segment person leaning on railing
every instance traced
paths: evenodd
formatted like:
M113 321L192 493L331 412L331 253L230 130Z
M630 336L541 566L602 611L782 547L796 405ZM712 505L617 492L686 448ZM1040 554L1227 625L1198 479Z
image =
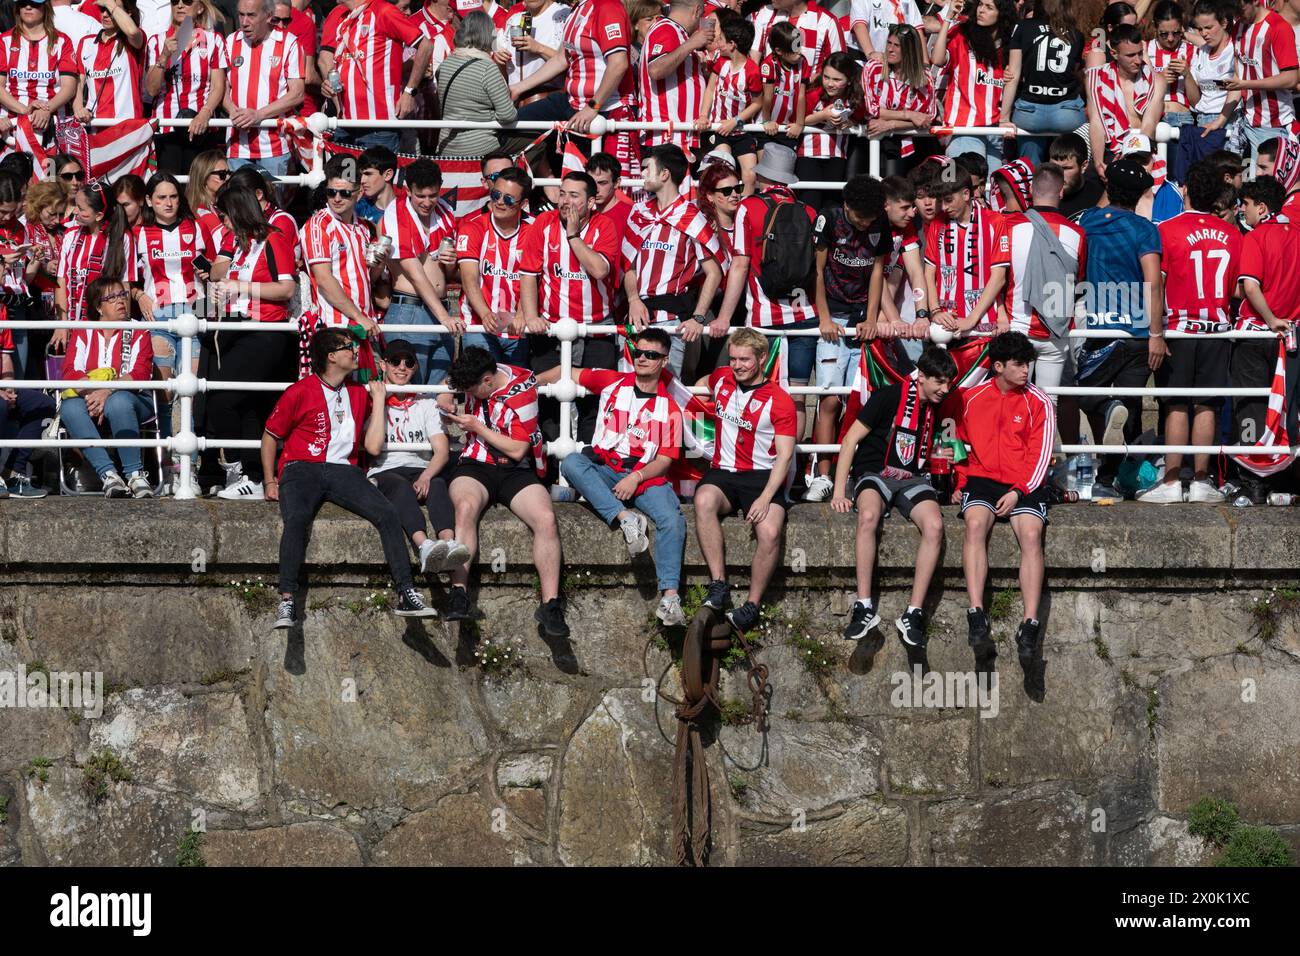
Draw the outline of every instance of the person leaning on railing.
M28 117L34 130L46 140L53 140L51 118L63 115L77 92L77 71L74 42L55 28L53 9L49 3L37 0L14 4L16 21L12 30L0 37L0 72L5 73L5 82L0 85L0 104L8 114Z
M77 46L78 90L73 102L73 114L80 123L87 124L92 118L120 122L144 117L141 91L145 57L145 35L139 26L139 12L135 0L98 0L102 28L98 34L85 37Z
M159 169L182 171L188 168L198 154L221 143L224 137L221 131L210 131L208 125L222 102L226 90L228 62L226 58L225 38L215 30L217 14L207 0L176 0L171 5L171 23L166 32L150 36L146 47L148 67L144 76L145 94L154 99L153 116L158 119L190 118L189 128L160 129L156 142ZM190 40L182 50L179 46L178 29L188 17L193 25Z

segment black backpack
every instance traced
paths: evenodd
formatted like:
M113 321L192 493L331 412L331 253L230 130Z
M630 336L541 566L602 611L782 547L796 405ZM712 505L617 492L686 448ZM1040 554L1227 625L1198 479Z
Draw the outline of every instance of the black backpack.
M815 285L815 260L813 246L813 226L806 204L798 201L780 202L765 196L761 197L766 207L762 233L759 238L761 267L758 276L759 286L770 300L790 299L797 288L807 293Z

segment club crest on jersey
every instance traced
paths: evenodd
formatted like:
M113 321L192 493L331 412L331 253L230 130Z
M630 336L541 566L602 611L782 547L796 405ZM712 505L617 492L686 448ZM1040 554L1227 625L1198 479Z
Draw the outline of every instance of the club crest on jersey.
M757 413L762 409L764 402L760 399L755 398L750 400L749 407L749 411L752 415Z
M273 68L279 64L281 57L277 55L272 55L269 60L270 66Z
M237 55L232 61L232 65L237 68L244 66L245 58L241 55Z
M901 465L908 466L912 464L917 445L915 435L898 432L895 437L895 452Z

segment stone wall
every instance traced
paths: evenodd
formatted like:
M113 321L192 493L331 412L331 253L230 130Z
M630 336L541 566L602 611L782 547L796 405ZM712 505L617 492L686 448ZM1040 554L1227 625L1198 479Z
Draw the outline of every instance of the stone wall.
M291 632L270 631L271 610L229 588L231 579L274 579L280 521L273 505L54 500L7 505L0 513L0 670L103 671L109 694L101 718L80 718L64 710L0 708L0 863L172 865L187 829L198 821L207 864L662 864L669 861L674 709L647 697L646 672L670 694L678 690L671 657L681 638L653 627L654 577L647 555L629 564L621 538L576 506L560 506L571 640L546 643L533 624L537 581L524 528L499 509L485 523L479 597L485 618L472 627L403 620L371 605L385 589L377 537L367 525L328 507L316 523L306 626ZM772 685L767 732L712 722L704 733L713 801L713 864L1203 864L1211 855L1186 829L1186 807L1205 794L1233 798L1247 822L1272 824L1300 846L1300 633L1285 596L1260 616L1269 588L1294 584L1300 517L1282 509L1126 506L1057 508L1047 538L1050 598L1045 624L1046 696L1040 704L1025 697L1010 637L1019 618L1013 537L1002 527L993 536L991 601L1001 645L998 711L897 707L891 677L907 665L891 623L905 601L915 530L893 517L885 524L880 586L885 626L859 647L839 639L852 591L852 520L819 505L795 508L761 641ZM967 671L959 522L953 517L931 604L932 666L940 671ZM474 652L514 641L522 664L489 674ZM743 528L728 522L729 557L741 582L753 548ZM122 765L95 797L86 782L105 750ZM724 698L748 700L743 669L724 673ZM691 530L686 580L705 579Z

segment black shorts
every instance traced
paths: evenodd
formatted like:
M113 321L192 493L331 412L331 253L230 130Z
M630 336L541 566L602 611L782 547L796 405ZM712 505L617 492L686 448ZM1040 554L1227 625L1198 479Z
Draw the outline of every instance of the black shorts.
M852 500L856 503L860 495L867 489L875 491L884 501L884 508L881 518L888 517L893 507L897 507L902 517L909 518L914 507L924 501L933 501L939 504L939 497L926 476L918 476L907 479L890 478L875 472L867 472L851 478L853 485Z
M488 491L487 508L496 503L508 508L515 495L531 485L543 485L533 468L527 466L517 467L496 465L473 461L459 461L447 482L449 487L457 479L462 477L474 479Z
M755 134L757 146L760 150L769 144L773 143L785 146L796 152L799 144L794 138L779 134L768 135L764 132Z
M997 502L1011 489L1011 485L985 478L972 476L968 478L962 490L959 515L964 515L967 510L974 507L984 507L992 512L996 512ZM1046 525L1048 521L1048 500L1046 487L1041 485L1027 496L1022 497L1010 514L1030 514L1036 516ZM996 520L1004 521L1009 519L1000 517Z
M720 146L727 146L734 158L749 154L753 155L757 153L758 145L756 134L743 132L737 132L726 137L713 132L702 134L702 153L707 153Z
M722 491L731 506L731 512L738 510L748 512L755 500L761 496L772 474L771 470L756 470L736 472L710 468L698 482L696 493L706 485L712 485ZM783 488L774 496L772 504L785 509L787 502Z
M1217 390L1229 387L1231 383L1230 365L1231 355L1231 341L1222 339L1177 339L1166 341L1170 353L1154 375L1158 388L1200 388ZM1218 408L1225 401L1222 395L1208 394L1194 397L1174 397L1163 400L1167 406L1199 405Z

